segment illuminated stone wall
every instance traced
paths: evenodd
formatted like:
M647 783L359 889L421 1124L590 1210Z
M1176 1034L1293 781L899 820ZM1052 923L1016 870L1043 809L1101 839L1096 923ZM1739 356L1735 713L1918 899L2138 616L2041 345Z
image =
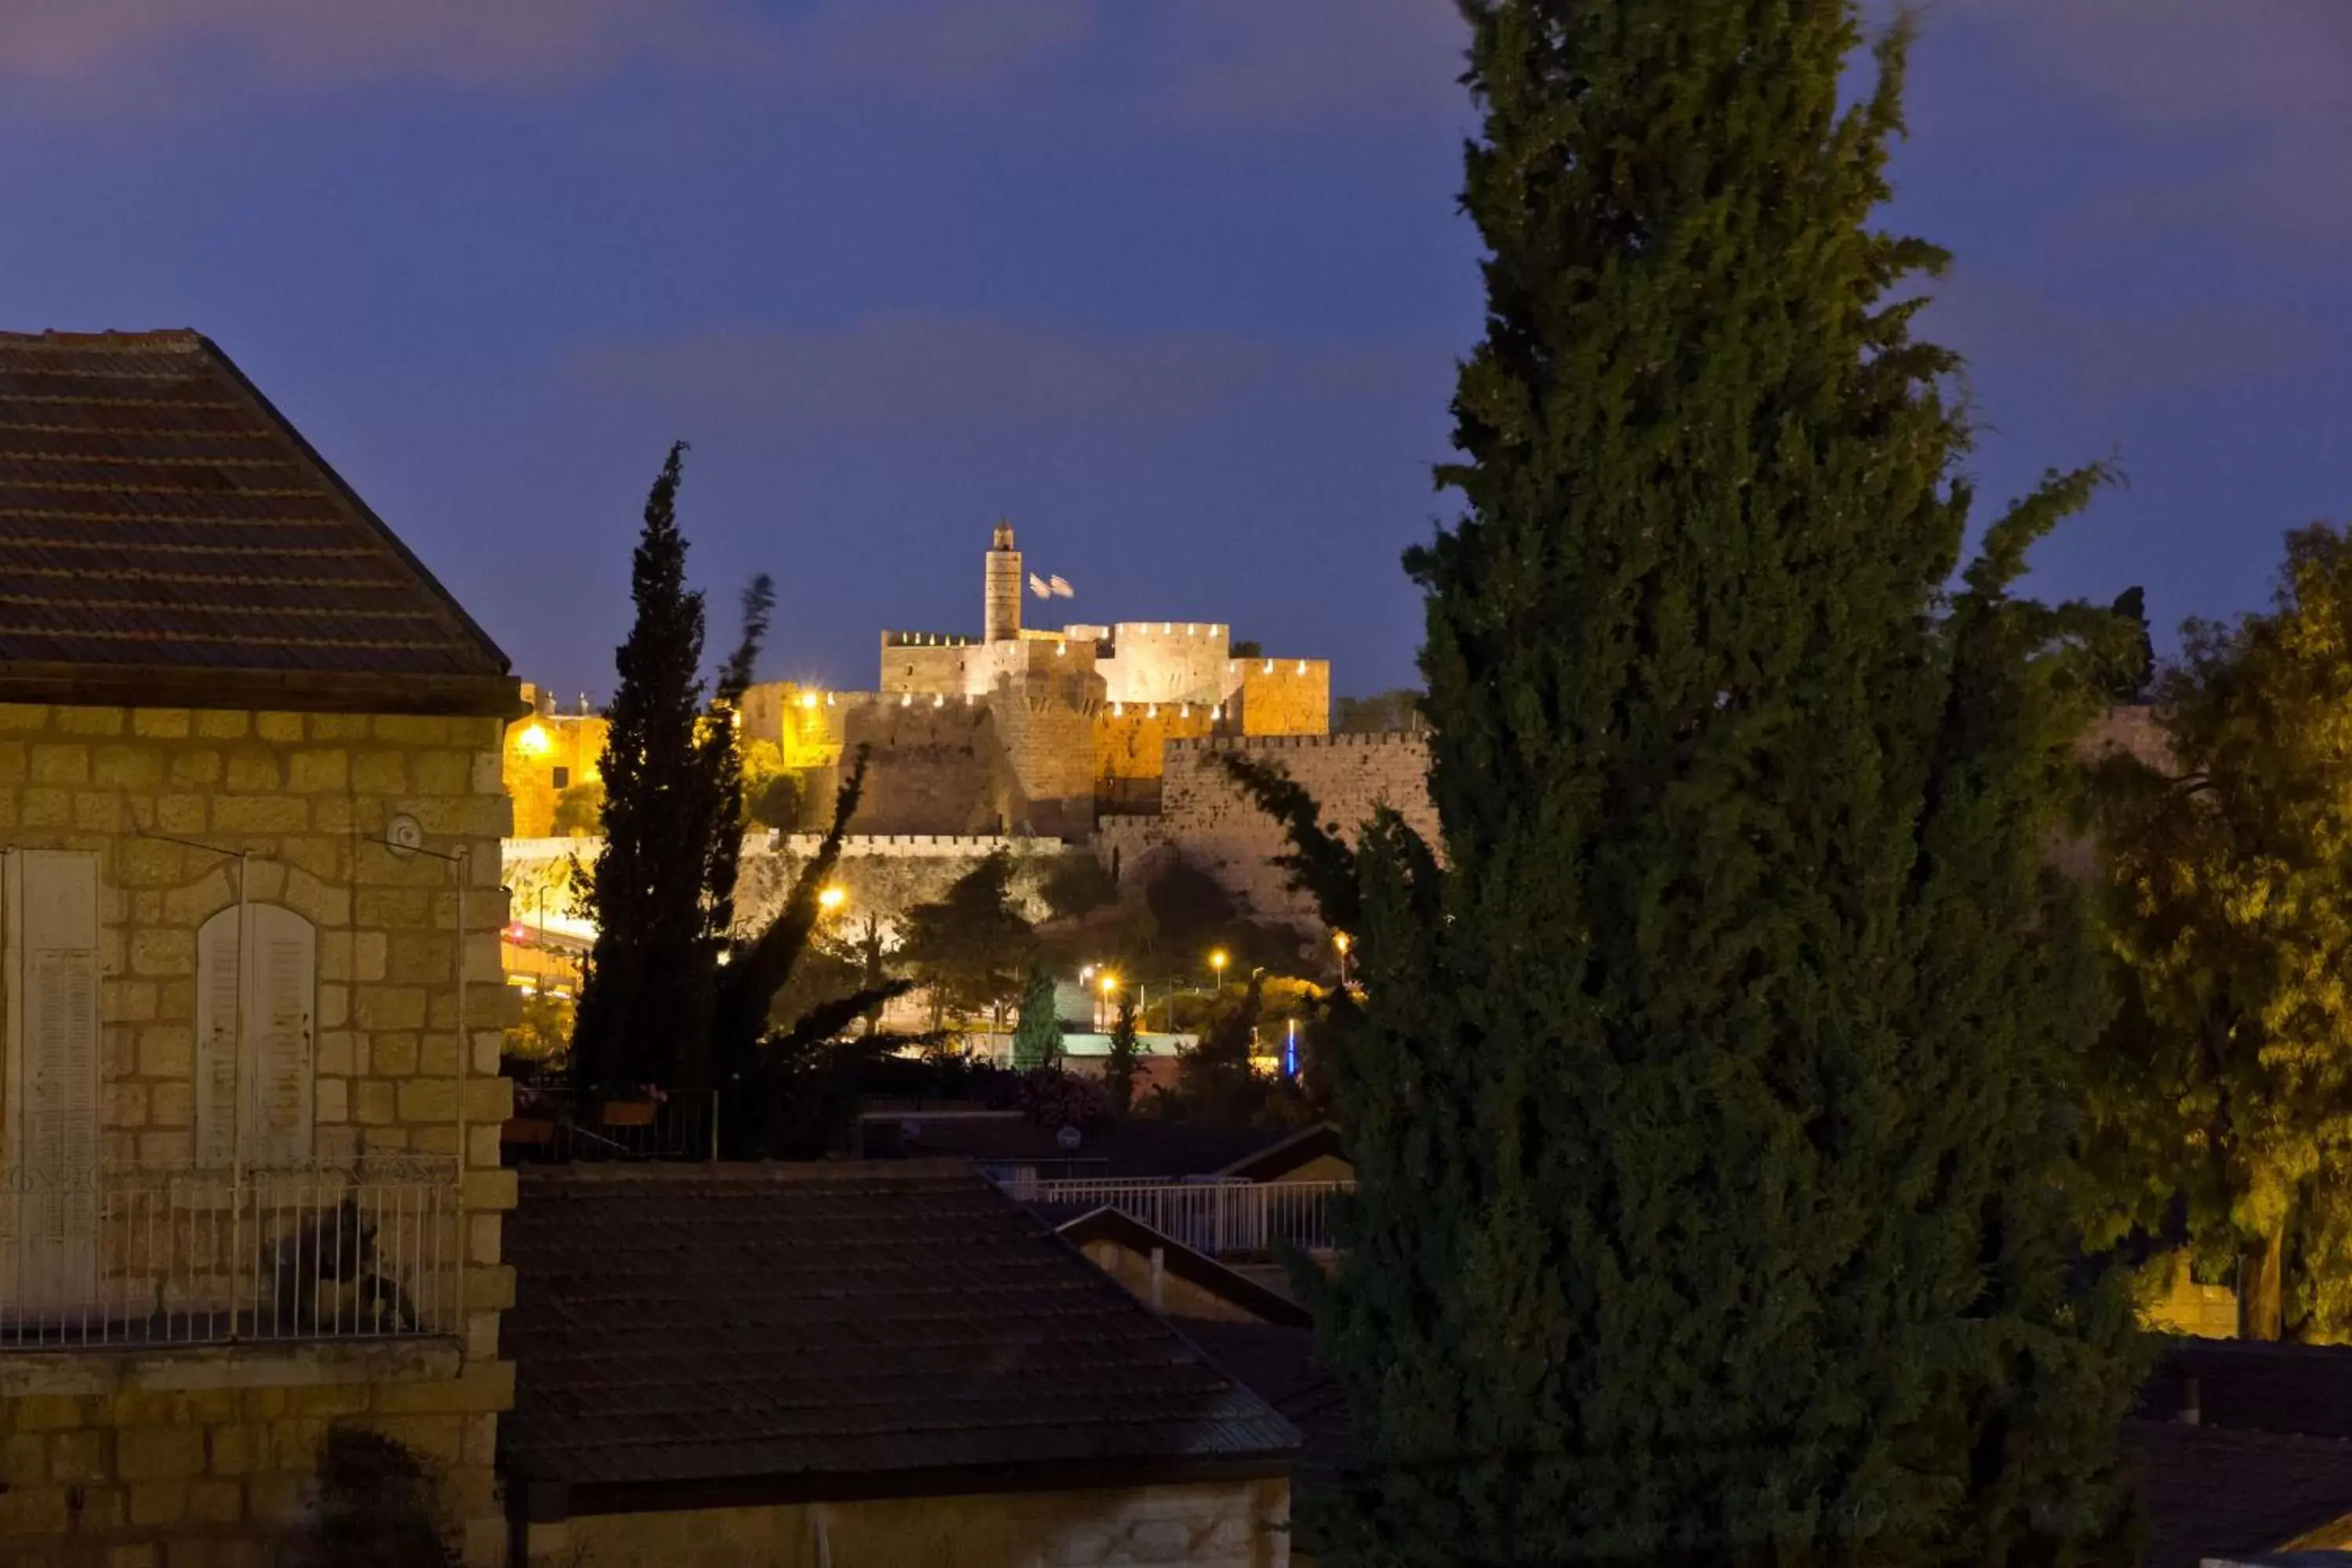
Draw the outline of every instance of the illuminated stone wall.
M1331 710L1328 662L1321 659L1261 658L1236 661L1238 683L1227 703L1243 734L1252 736L1328 734Z

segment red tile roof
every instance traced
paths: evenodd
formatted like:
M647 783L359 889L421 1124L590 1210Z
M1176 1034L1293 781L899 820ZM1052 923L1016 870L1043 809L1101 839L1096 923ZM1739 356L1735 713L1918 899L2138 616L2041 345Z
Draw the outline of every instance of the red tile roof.
M581 1512L583 1494L708 1496L722 1482L814 1496L982 1489L1018 1475L1052 1488L1115 1470L1126 1480L1176 1479L1204 1466L1286 1473L1300 1438L1262 1399L1214 1366L1047 1227L959 1162L570 1168L526 1172L504 1248L518 1275L516 1306L504 1316L502 1342L519 1367L516 1410L499 1423L502 1467L520 1482L567 1484Z
M502 713L518 707L505 656L216 346L195 331L0 334L0 698L193 702L213 693L235 703Z

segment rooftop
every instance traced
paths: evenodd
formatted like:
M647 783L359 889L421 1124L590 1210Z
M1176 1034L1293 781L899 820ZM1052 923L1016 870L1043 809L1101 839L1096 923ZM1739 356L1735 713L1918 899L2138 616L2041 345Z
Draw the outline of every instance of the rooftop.
M505 1245L518 1281L503 1339L519 1367L516 1411L499 1424L503 1467L519 1479L625 1497L689 1489L700 1496L823 1497L981 1489L1046 1469L1056 1486L1077 1484L1090 1472L1128 1480L1173 1479L1203 1468L1286 1472L1300 1438L1262 1399L1218 1368L1038 1221L961 1163L920 1161L891 1163L569 1168L526 1172Z
M519 708L504 654L216 346L194 331L122 333L0 333L0 699L252 702L282 706L509 713Z

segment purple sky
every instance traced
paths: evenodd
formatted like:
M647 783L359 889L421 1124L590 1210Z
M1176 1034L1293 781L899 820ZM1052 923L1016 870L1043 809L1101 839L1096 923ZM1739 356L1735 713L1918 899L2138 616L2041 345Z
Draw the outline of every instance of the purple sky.
M1420 613L1395 557L1451 507L1426 478L1444 451L1452 360L1479 324L1473 237L1456 213L1459 28L1445 0L11 0L0 12L0 326L198 327L234 354L502 641L525 677L601 694L626 618L626 559L644 491L673 435L694 440L683 510L724 642L741 581L771 570L782 598L767 674L866 685L882 626L976 630L988 523L1012 516L1034 565L1076 583L1070 617L1223 619L1278 653L1328 654L1343 693L1410 679ZM2046 466L2117 455L2131 479L2038 556L2042 593L2106 595L2140 581L2160 627L2261 601L2285 528L2343 512L2352 456L2331 364L2352 362L2352 101L2338 79L2352 49L2347 0L1935 0L1927 8L1894 219L1959 253L1930 327L1971 360L1984 491L1998 500Z

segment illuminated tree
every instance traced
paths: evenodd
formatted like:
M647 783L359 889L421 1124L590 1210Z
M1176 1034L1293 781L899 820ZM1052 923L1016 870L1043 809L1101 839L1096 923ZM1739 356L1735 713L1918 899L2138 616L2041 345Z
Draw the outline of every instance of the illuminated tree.
M2102 830L2128 999L2100 1052L2097 1152L2126 1203L2120 1218L2156 1232L2177 1206L2205 1273L2238 1283L2242 1334L2343 1337L2352 1323L2352 997L2343 984L2352 963L2352 541L2323 525L2291 534L2273 610L2231 624L2189 623L2180 660L2158 684L2156 711L2171 759L2168 769L2121 755L2107 763Z

